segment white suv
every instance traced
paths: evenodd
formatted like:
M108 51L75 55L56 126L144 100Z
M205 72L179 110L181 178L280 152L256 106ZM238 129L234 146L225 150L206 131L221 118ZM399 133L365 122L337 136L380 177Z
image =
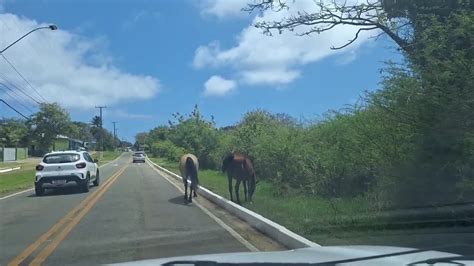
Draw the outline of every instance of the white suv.
M88 192L91 181L95 187L99 185L99 169L96 163L97 161L92 159L92 157L85 151L62 151L60 152L52 152L45 155L40 164L36 166L35 189L36 196L41 196L44 192L45 189L58 188L74 184L78 186L84 192Z

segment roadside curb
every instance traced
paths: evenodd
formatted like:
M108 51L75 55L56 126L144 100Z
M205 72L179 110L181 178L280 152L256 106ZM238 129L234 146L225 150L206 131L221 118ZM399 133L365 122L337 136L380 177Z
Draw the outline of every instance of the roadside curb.
M21 169L20 165L19 167L9 168L0 169L0 173L5 173L10 172L15 170L19 170Z
M201 186L198 188L198 193L215 204L223 208L232 214L243 220L253 227L257 229L280 243L288 248L292 249L310 247L319 247L320 245L313 242L291 231L285 227L270 220L256 213L230 201ZM160 170L181 181L183 180L180 176L164 168L153 162L147 157L148 162Z

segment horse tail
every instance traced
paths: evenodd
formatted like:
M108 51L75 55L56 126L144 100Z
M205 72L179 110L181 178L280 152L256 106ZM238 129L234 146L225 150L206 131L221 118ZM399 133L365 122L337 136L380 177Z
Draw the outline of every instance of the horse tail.
M230 164L234 158L234 154L231 153L231 154L226 155L226 156L223 161L221 170L225 173Z
M244 168L247 170L248 178L249 193L250 201L255 191L257 182L256 178L256 174L252 163L250 159L248 158L247 157L244 161Z
M190 175L191 179L191 184L195 190L196 189L197 189L199 182L198 178L198 174L197 167L194 161L191 157L187 157L185 162L187 173Z

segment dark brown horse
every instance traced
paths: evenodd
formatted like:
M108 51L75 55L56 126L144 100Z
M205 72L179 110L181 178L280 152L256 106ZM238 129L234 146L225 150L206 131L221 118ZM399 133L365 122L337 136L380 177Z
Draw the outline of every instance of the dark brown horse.
M196 192L199 184L198 175L199 165L198 160L196 156L192 154L186 154L181 157L179 166L185 189L184 202L192 202L192 195L197 198L197 194ZM188 185L188 179L190 179L191 183L189 195L189 199L187 195Z
M236 202L241 205L239 194L240 184L243 183L245 199L247 202L247 198L251 203L252 197L255 191L256 184L256 180L255 173L251 160L246 156L242 154L235 153L231 153L224 157L222 166L222 170L224 173L227 172L228 180L228 185L231 201L233 201L232 183L232 179L236 180L235 188L236 198ZM247 184L248 186L248 192L247 189Z

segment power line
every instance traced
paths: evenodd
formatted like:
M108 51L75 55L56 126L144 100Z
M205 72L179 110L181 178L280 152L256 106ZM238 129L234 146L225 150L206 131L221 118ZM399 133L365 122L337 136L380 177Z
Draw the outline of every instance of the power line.
M5 79L0 74L0 85L11 91L21 99L23 103L27 104L31 104L31 101L28 99L28 94L27 94L22 90L16 86L16 85ZM21 92L23 94L21 94L17 92ZM6 82L5 83L3 82L2 81L2 80ZM34 103L33 106L35 106ZM15 89L16 87L16 91Z
M14 70L29 86L41 99L45 102L47 102L47 100L40 94L39 93L30 83L11 62L1 53L0 54L3 58ZM35 100L39 105L41 103Z
M0 87L0 89L4 91L9 97L20 105L31 113L35 113L30 108L21 102L16 98L11 95L9 91L5 89L6 88L8 89L13 92L15 93L14 91L9 88L4 86L5 87L5 88L2 87Z
M29 110L29 111L33 113L34 111L27 106L26 106L28 103L28 101L21 97L21 95L19 94L14 90L5 84L1 82L0 81L0 86L3 86L3 90L7 92L10 95L7 90L11 91L11 92L17 96L19 100L16 100L20 102L21 101L24 105L25 103L24 107Z
M13 110L20 115L26 119L28 119L28 117L27 117L16 109L9 104L5 101L2 99L0 99L1 103L2 102Z
M41 104L37 100L27 93L22 89L17 86L11 81L1 74L0 73L0 78L1 78L6 82L12 87L13 87L19 91L24 95L32 100L38 104Z

